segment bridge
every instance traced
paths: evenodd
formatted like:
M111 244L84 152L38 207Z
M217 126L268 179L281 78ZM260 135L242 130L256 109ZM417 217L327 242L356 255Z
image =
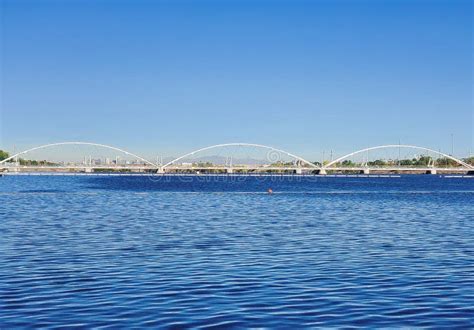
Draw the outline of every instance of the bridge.
M119 173L182 174L291 174L322 175L338 173L358 173L362 174L383 173L421 173L428 174L449 173L474 174L474 166L466 160L460 159L448 154L428 148L412 145L383 145L366 148L349 153L335 159L313 162L282 149L254 143L226 143L204 147L171 159L167 162L153 161L118 147L93 142L60 142L38 146L16 153L0 162L0 172L13 173L70 173L114 172ZM81 161L48 160L44 155L33 155L38 152L60 148L77 148L75 147L100 149L109 153L110 158L101 158L93 160L92 156L86 157ZM121 154L121 162L116 154ZM110 161L115 153L115 160ZM241 150L248 150L242 154Z

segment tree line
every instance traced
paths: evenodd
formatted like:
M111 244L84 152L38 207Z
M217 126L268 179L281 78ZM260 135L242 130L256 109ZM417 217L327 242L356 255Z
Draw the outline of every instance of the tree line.
M54 163L44 160L27 160L22 158L18 158L18 163L23 166L39 166L58 165ZM0 151L0 161L2 161L10 157L10 155L7 151L1 150ZM13 159L8 162L14 162L17 160L13 160Z
M449 158L445 157L441 157L435 159L429 156L422 156L417 158L396 160L385 160L379 159L371 161L364 163L364 165L376 167L391 166L426 166L433 165L451 167L455 167L460 165L457 162ZM336 166L347 167L354 167L362 165L361 163L356 163L350 160L345 160L341 162L334 165ZM470 165L474 165L474 157L469 157L462 160Z
M434 164L440 166L454 167L460 165L453 160L445 157L434 159L429 156L422 156L417 158L397 160L384 160L380 159L367 162L368 166L426 166ZM20 165L29 166L39 166L54 165L56 164L45 160L26 160L19 157L18 161ZM351 167L359 166L362 164L353 162L350 160L345 160L336 164L336 166ZM283 162L279 161L271 165L279 167L295 165L293 162ZM10 154L6 151L0 149L0 162L10 157ZM203 167L212 167L214 163L208 162L199 162L192 165ZM474 165L474 156L463 159L463 161L471 165ZM314 162L314 164L320 166L321 162ZM329 162L325 161L326 165ZM15 160L11 160L12 163Z

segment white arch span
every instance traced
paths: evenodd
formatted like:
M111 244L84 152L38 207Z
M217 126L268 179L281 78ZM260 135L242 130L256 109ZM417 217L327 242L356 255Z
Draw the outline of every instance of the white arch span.
M158 165L142 157L122 149L115 147L107 145L95 143L87 142L58 142L60 143L55 143L38 146L33 148L22 151L1 161L0 160L0 165L21 155L40 149L48 148L56 146L67 145L86 145L100 147L117 151L121 152L128 155L136 158L158 169Z
M286 151L268 146L264 145L249 143L228 143L224 144L219 144L206 147L195 150L179 157L167 163L160 168L163 169L169 166L182 159L193 155L197 153L211 149L232 146L244 146L261 148L285 154L306 164L319 169L319 167L312 163L300 157Z
M474 167L468 164L461 160L447 154L437 151L428 148L410 145L381 145L383 146L378 146L362 149L348 154L338 158L325 165L324 168L327 168L337 163L354 155L366 152L373 150L388 148L405 148L416 149L431 152L452 160L468 169L474 169Z

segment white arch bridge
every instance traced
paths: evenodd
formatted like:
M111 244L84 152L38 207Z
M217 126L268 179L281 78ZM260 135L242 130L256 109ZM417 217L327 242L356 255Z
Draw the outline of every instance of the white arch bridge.
M439 151L428 148L412 145L382 145L358 150L332 160L323 160L319 162L312 162L287 151L269 146L251 143L229 143L213 145L195 150L164 163L159 161L154 162L129 151L109 145L89 142L60 142L35 147L19 152L5 159L0 162L0 172L18 173L23 172L29 173L38 172L116 172L120 173L139 172L145 172L163 174L202 173L224 173L228 174L253 173L274 173L315 174L324 175L330 173L427 173L431 174L444 173L463 173L474 174L474 166L463 160ZM133 160L120 163L117 156L116 161L93 162L91 157L81 162L52 161L30 160L27 155L40 150L71 146L92 147L102 149L121 154ZM205 155L222 149L246 149L259 150L261 158L236 156ZM381 152L388 151L398 153L398 157L381 157ZM406 157L406 151L412 152L411 157ZM405 159L401 157L403 149Z

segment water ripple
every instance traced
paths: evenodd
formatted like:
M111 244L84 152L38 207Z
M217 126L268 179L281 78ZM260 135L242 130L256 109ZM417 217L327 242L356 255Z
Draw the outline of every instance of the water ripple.
M474 235L473 180L446 180L439 178L417 176L410 178L292 180L270 181L249 178L246 182L180 181L148 182L146 178L28 177L7 177L0 180L0 238L2 249L0 275L0 328L120 328L147 327L215 329L256 327L275 328L336 327L395 327L474 328ZM276 193L270 196L264 193L270 182Z

